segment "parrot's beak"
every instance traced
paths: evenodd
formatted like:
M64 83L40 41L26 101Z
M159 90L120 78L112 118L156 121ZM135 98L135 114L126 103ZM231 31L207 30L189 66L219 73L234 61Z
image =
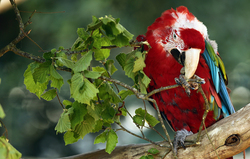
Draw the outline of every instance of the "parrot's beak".
M199 60L201 49L200 49L191 48L186 51L185 52L185 58L184 62L185 72L185 76L188 80L189 79L193 76L196 71L199 61Z
M171 48L170 52L177 62L184 66L185 74L186 79L190 79L194 74L196 71L198 65L201 49L199 49L191 48L183 52L176 48L172 49Z

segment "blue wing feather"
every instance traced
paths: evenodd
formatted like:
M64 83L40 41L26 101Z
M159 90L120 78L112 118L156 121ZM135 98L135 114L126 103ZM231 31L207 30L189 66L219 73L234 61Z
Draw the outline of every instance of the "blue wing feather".
M214 57L218 56L219 55L215 54L213 49L209 49L207 48L209 47L211 48L211 46L208 41L204 41L206 42L206 47L204 52L202 55L204 58L208 66L209 66L212 78L216 91L219 95L222 105L222 111L224 115L224 117L226 117L235 112L234 108L232 104L224 81L220 67L215 61L213 61L210 55L214 55Z

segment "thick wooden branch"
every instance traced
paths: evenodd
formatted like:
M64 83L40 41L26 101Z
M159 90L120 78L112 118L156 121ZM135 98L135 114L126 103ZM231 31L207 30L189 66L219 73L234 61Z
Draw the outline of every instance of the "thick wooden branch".
M222 159L233 156L247 149L250 145L250 103L248 105L226 118L219 121L207 129L210 138L220 158ZM147 151L151 148L156 148L161 152L153 157L156 159L159 159L165 154L167 150L166 148L157 146L153 144L138 144L136 145L118 146L110 155L105 152L105 150L99 150L94 152L68 157L62 159L115 159L119 158L130 159L139 159L143 155L147 154ZM207 136L205 131L202 131L201 138L201 142L199 146L191 147L187 147L186 150L182 149L178 149L178 159L184 159L188 158L190 159L201 158L212 159L216 159L218 158ZM195 141L197 137L197 133L186 138L189 142L190 140ZM173 156L171 151L164 159L172 159ZM166 143L160 143L166 145Z

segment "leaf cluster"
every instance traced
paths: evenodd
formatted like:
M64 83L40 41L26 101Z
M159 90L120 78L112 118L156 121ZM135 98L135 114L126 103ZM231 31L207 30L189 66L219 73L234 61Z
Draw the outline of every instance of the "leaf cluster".
M96 138L94 143L106 143L106 152L111 153L115 147L118 141L118 137L115 130L111 126L115 123L120 123L120 116L126 116L127 110L120 106L128 95L134 95L134 92L129 89L117 90L115 84L109 81L104 80L101 77L111 78L117 70L114 64L116 62L112 59L109 59L111 48L130 46L133 35L126 30L119 22L119 20L109 16L98 18L93 16L92 23L85 28L77 28L78 37L70 49L65 49L62 47L46 52L43 56L46 61L43 63L34 62L30 64L24 74L24 83L29 91L35 94L40 98L49 101L55 98L60 91L66 80L70 88L70 94L71 99L62 101L63 112L55 128L57 133L64 133L64 140L66 145L76 142L87 134L91 133L102 132ZM143 71L145 65L144 61L146 53L139 50L136 50L126 54L124 53L117 55L116 60L121 66L127 76L133 80L135 84L132 88L136 88L138 92L146 94L146 89L150 81ZM142 109L137 109L136 114L133 118L136 124L143 126L142 120L148 122L151 126L155 126L158 122L155 118ZM64 79L58 72L58 70L70 70L71 74L71 79ZM92 64L96 61L101 62L101 66Z

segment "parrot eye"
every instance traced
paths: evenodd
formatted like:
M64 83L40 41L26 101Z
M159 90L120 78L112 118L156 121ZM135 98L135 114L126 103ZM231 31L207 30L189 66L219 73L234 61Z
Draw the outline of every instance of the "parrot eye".
M173 39L176 40L177 38L177 36L174 32L173 34Z

